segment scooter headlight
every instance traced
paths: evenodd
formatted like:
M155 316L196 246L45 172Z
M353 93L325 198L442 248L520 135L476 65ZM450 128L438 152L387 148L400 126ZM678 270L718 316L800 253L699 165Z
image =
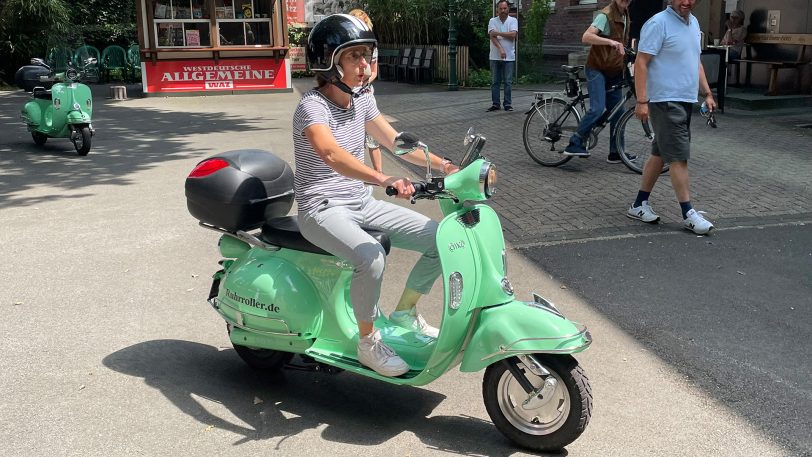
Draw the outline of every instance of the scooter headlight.
M463 280L462 276L460 272L455 272L450 275L449 280L449 307L456 310L460 307L461 303L463 288Z
M490 198L496 189L497 177L496 169L495 165L489 162L484 162L481 167L479 180L480 182L480 191L484 194L486 198Z

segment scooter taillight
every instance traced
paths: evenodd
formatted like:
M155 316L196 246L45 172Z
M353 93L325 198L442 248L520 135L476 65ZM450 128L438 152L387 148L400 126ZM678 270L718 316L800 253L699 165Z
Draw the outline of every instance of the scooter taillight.
M229 166L228 162L222 159L216 158L212 159L206 160L197 165L191 172L188 177L191 178L198 178L207 176L221 169Z

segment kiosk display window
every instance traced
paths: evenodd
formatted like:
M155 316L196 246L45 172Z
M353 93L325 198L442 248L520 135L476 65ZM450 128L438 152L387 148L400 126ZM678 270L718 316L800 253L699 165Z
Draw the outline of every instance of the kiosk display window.
M219 35L220 46L266 46L271 45L271 19L272 15L271 0L215 0L215 13Z
M159 0L154 3L153 12L155 36L155 41L159 47L203 47L211 46L210 31L210 19L209 6L207 0Z
M273 11L272 0L156 0L152 3L154 39L159 48L250 46L272 46L272 29ZM213 35L219 39L213 40Z

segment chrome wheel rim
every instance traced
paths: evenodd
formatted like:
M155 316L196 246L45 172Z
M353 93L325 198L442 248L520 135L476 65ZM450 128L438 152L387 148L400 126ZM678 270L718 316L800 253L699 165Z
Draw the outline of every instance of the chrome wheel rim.
M546 378L552 378L555 383L554 388L543 396L537 396L528 400L528 395L509 371L505 371L498 382L497 391L499 406L504 416L514 427L523 432L532 435L547 435L553 433L561 428L569 415L571 407L571 400L566 385L557 373L545 366L550 373ZM534 389L538 389L545 385L545 379L533 373L523 364L519 362L518 367L523 370L529 382L533 385Z

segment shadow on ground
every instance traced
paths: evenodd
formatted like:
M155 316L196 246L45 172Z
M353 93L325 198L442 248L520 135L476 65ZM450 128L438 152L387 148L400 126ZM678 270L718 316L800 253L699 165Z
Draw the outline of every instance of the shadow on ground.
M44 146L36 146L19 117L19 111L30 96L22 91L0 93L0 131L4 132L0 141L0 162L3 178L0 182L0 208L34 205L43 200L84 197L80 190L95 185L128 185L136 173L154 167L160 167L162 163L191 157L210 152L190 148L187 138L221 132L237 135L256 127L250 120L220 112L210 113L199 113L156 110L115 105L94 97L95 107L93 117L97 133L93 140L90 155L78 157L69 139L49 139ZM51 188L49 194L23 198L14 195L29 188Z
M224 350L198 343L174 340L153 340L127 347L105 357L102 364L116 372L142 378L146 384L158 390L182 412L204 424L227 430L241 437L233 444L238 445L247 441L275 439L277 449L286 438L327 424L320 436L327 441L366 446L381 444L404 432L414 433L427 447L463 455L510 456L518 450L488 422L465 416L428 416L446 397L433 391L412 387L395 386L345 372L335 375L286 369L274 374L261 374L248 369L232 349ZM202 406L195 397L204 398L221 405L250 427L231 422L214 414ZM255 405L254 398L262 399Z

